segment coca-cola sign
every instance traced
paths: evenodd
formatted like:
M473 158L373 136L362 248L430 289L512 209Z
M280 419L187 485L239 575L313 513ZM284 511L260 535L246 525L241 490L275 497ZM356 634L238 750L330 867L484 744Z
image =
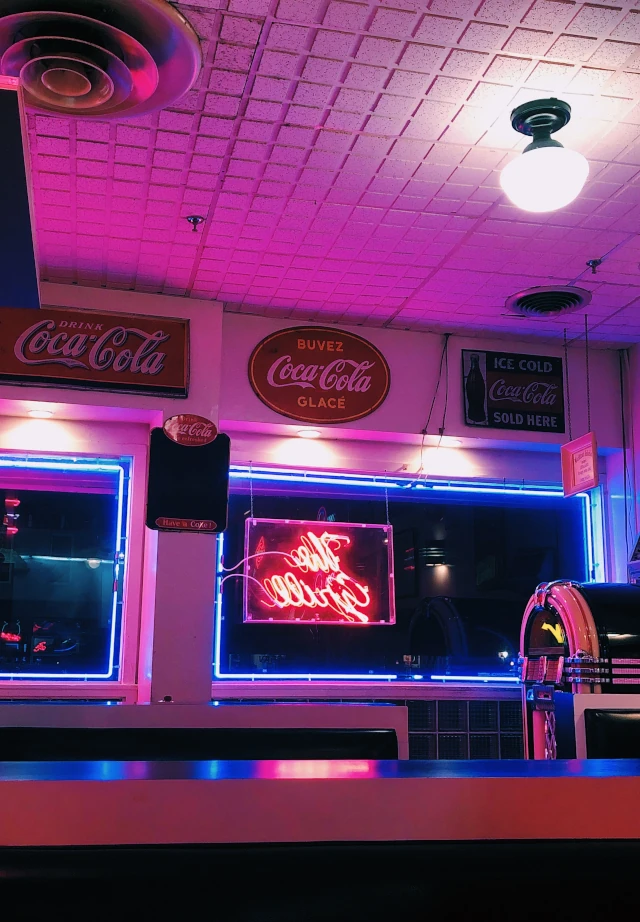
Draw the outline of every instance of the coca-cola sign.
M7 308L0 308L0 379L31 384L164 394L177 397L186 397L188 389L188 321L170 318L51 308L43 308L38 311Z
M561 433L565 432L563 365L561 358L535 355L471 350L462 350L463 370L463 392L465 423L470 426L500 429Z
M387 362L377 348L361 337L341 330L322 327L298 327L279 331L263 339L255 348L249 361L249 378L254 391L263 403L281 415L304 422L332 424L353 421L368 415L378 408L387 396L390 384L390 372Z
M166 420L163 427L165 433L170 439L178 444L194 447L203 446L212 442L217 437L217 427L213 422L203 417L192 414L182 414L170 418Z

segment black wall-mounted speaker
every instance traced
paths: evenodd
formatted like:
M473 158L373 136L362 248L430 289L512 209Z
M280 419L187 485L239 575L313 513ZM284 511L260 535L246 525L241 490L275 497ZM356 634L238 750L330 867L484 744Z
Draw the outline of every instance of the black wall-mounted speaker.
M170 439L160 427L151 431L148 478L146 523L149 528L158 530L215 533L223 532L227 528L230 449L230 439L226 434L220 434L208 445L192 446L180 445Z

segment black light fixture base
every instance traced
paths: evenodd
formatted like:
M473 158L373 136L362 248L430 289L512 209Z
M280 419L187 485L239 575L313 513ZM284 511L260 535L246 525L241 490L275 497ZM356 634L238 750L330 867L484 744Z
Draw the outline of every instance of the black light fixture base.
M199 225L206 221L204 217L200 215L190 215L185 218L191 224L193 232L197 232Z
M571 117L571 107L564 101L554 98L549 98L527 102L514 109L511 114L511 123L513 128L521 134L532 137L536 140L540 137L548 137L567 125Z

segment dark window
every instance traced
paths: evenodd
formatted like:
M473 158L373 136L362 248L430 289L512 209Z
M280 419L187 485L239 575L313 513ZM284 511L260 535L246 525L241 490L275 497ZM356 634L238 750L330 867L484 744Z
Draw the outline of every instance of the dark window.
M389 517L394 533L396 624L390 625L243 623L243 566L224 580L216 656L220 676L336 674L410 675L461 674L513 675L516 671L520 626L526 603L539 582L562 578L587 580L584 498L504 493L457 492L425 485L424 489L389 490ZM254 518L287 519L353 523L386 523L385 489L254 480L252 497L247 480L232 479L228 529L223 544L224 566L228 570L240 564L244 556L245 521L253 509Z

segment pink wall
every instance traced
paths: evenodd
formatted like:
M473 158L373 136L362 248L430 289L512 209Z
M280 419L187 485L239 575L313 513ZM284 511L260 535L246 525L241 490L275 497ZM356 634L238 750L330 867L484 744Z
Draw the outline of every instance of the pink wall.
M333 429L331 437L348 432L361 437L369 433L380 439L388 437L398 439L422 432L436 385L443 342L442 336L428 333L390 331L378 328L344 327L372 342L385 356L391 368L391 389L385 402L369 417ZM301 324L239 314L228 313L223 316L223 355L220 418L227 424L239 428L238 423L287 424L291 422L268 408L256 397L248 381L247 368L251 352L259 341L273 331ZM561 356L563 349L533 341L513 341L464 337L455 335L449 341L449 395L446 425L446 435L474 439L476 444L490 440L522 447L554 446L568 440L568 435L487 430L485 439L479 439L478 430L465 426L463 419L461 349L484 349ZM601 449L619 448L621 443L619 404L618 357L616 351L592 350L590 357L592 421ZM570 349L569 358L573 431L574 438L587 430L584 348L579 345ZM441 420L445 387L441 386L440 396L434 409L429 432L437 435Z

